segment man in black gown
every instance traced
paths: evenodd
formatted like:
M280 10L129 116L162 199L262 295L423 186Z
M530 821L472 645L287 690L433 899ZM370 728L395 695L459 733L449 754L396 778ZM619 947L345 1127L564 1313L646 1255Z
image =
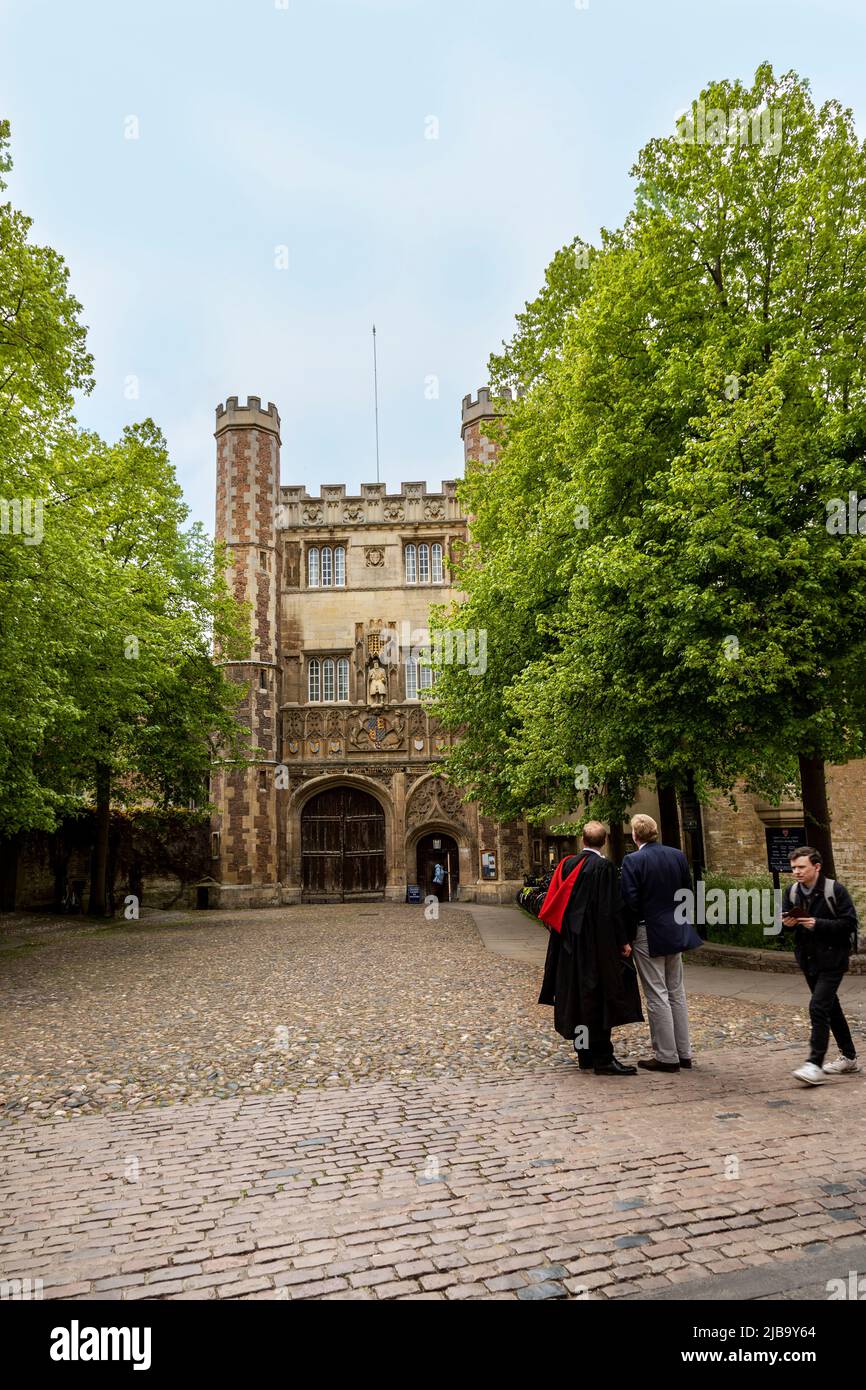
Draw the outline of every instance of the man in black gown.
M583 849L579 855L566 857L558 867L539 915L551 929L539 1004L553 1004L555 1031L574 1043L582 1070L593 1070L596 1075L637 1075L636 1067L623 1065L613 1054L611 1027L643 1021L637 977L631 956L634 926L621 898L618 870L601 852L607 836L606 828L598 822L588 822L583 830ZM578 872L569 891L569 878L577 868Z

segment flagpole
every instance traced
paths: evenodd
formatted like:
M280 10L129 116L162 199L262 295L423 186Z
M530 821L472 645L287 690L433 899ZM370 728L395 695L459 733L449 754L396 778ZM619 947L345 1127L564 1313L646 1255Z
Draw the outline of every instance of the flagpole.
M380 479L379 446L378 403L377 364L376 331L374 323L372 328L373 340L374 376L374 399L375 421L376 455L376 480L378 484Z

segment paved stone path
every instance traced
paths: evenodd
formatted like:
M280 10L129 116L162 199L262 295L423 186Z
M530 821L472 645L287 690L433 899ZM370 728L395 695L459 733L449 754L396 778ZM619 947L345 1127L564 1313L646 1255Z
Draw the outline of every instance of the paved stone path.
M350 1089L192 1103L169 1110L11 1126L2 1135L3 1276L44 1279L45 1297L192 1298L544 1298L645 1294L836 1248L845 1271L866 1237L866 1161L862 1139L866 1078L837 1078L819 1091L804 1091L788 1075L800 1050L778 1046L705 1054L700 1072L622 1080L540 1069L518 1079L360 1083Z
M808 997L805 984L800 973L775 973L701 964L701 955L698 951L686 956L687 991L720 998L746 1000L761 1003L781 1003L804 1007ZM525 913L510 905L467 904L460 904L460 909L471 915L487 948L497 955L543 968L548 935ZM847 1010L853 1016L861 1018L866 1014L866 975L848 976L841 987ZM443 911L451 910L453 905L445 905Z
M786 1298L815 1287L794 1263L821 1255L843 1276L862 1256L866 1227L865 1075L834 1078L821 1090L804 1090L789 1074L803 1056L806 1011L783 1004L692 994L692 1009L701 1042L694 1072L618 1079L582 1074L536 1001L538 965L485 950L465 911L447 908L439 923L427 923L420 908L386 905L200 917L168 928L49 931L36 949L13 945L4 958L3 1056L16 1089L0 1130L0 1279L42 1279L46 1298L608 1298L650 1296L749 1278L757 1299L789 1261ZM29 1086L46 1085L95 1100L31 1112ZM618 1047L645 1047L644 1030L622 1029ZM189 1086L210 1061L198 1094Z
M552 1010L537 1005L541 968L537 962L503 958L486 949L469 913L453 907L431 922L420 907L372 902L358 906L302 907L233 914L205 913L105 926L42 927L31 936L0 939L0 1126L28 1118L71 1117L289 1089L346 1087L364 1079L521 1075L535 1065L572 1068L574 1055L552 1029ZM805 990L793 1006L704 996L693 990L689 1008L695 1049L803 1039L807 1030ZM623 1057L647 1055L650 1035L643 1025L616 1030L616 1046ZM545 950L547 933L514 909L520 931L535 932Z

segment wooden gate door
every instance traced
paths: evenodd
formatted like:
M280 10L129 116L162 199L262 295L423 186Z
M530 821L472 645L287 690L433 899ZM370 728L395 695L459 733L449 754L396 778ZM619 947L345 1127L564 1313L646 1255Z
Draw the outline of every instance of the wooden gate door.
M308 802L302 813L301 826L302 854L302 896L305 901L342 901L380 899L384 897L385 877L385 822L383 809L373 796L356 788L336 787L320 792Z

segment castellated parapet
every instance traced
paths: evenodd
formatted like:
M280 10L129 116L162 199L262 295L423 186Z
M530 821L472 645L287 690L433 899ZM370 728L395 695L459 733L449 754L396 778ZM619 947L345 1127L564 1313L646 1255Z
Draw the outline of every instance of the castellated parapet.
M225 405L219 403L216 408L216 434L231 428L255 428L268 431L276 435L279 443L280 419L277 408L273 402L268 402L267 408L263 409L260 398L256 396L248 396L246 406L241 406L237 396L227 397Z
M494 420L501 416L514 399L510 387L504 387L499 396L492 397L489 386L478 388L477 399L468 394L463 398L461 413L461 436L464 446L464 458L467 465L473 462L492 463L496 458L497 446L485 433L483 428L484 422Z
M471 395L464 396L460 412L460 435L462 439L468 427L482 420L495 420L514 400L510 386L503 386L502 391L491 399L491 388L487 386L478 386L478 396L474 401Z
M385 483L361 483L359 494L347 494L344 484L323 484L317 493L308 491L304 485L281 486L277 530L358 527L374 524L388 528L428 523L457 522L464 520L457 498L457 480L444 480L440 492L428 492L426 482L403 482L399 492L388 493Z

